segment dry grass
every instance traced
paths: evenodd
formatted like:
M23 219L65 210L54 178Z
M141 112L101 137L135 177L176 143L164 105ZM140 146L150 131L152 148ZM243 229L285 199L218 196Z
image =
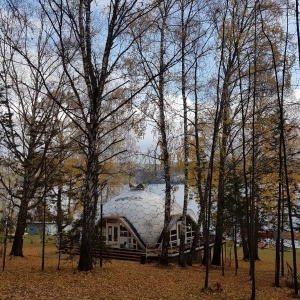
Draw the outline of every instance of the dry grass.
M233 263L231 267L226 266L224 278L221 273L221 269L217 267L210 267L209 285L210 289L203 293L202 289L204 285L205 267L198 264L186 269L181 269L175 264L171 264L169 268L160 268L154 263L142 265L135 262L117 261L105 262L101 270L98 265L92 272L76 272L77 261L64 255L61 262L61 270L57 271L58 257L53 243L46 244L45 270L41 272L41 245L39 241L32 243L25 243L24 250L25 258L13 257L7 257L5 271L0 274L0 300L13 299L112 299L173 299L177 300L184 299L250 299L251 291L251 285L249 275L249 264L240 260L238 273L236 277ZM256 263L256 273L257 299L291 299L293 291L285 286L285 277L281 281L281 288L274 288L274 249L268 249L260 252L262 261ZM285 258L290 261L290 254Z

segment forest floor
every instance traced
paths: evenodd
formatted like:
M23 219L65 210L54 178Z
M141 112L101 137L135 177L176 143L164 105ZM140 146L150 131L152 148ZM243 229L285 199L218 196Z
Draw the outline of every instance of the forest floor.
M24 257L6 257L5 270L0 273L0 299L30 299L34 300L53 299L73 300L98 299L130 300L149 299L155 300L162 299L172 299L176 300L187 299L250 299L251 293L251 283L249 275L249 263L245 262L240 259L237 275L235 275L234 261L230 262L228 248L226 256L225 276L222 276L222 271L220 267L211 266L209 274L209 290L203 291L205 276L205 267L197 263L190 267L183 269L172 263L168 268L160 268L155 262L143 264L136 262L120 261L114 260L104 262L102 269L97 261L94 271L86 272L80 272L76 270L78 257L71 258L67 255L61 255L60 270L57 270L58 264L58 255L53 240L49 240L45 248L45 269L41 272L41 254L42 248L40 240L26 235L24 246ZM281 299L292 299L293 290L287 287L285 281L286 277L281 277L281 288L274 287L274 248L259 251L261 261L256 261L256 299L260 300ZM291 264L291 253L285 251L285 260ZM11 244L6 248L9 254Z

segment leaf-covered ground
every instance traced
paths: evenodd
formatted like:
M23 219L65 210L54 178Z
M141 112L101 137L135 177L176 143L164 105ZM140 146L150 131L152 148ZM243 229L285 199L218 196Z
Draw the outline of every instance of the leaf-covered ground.
M57 270L58 262L58 255L52 242L46 245L45 270L41 272L41 243L25 244L23 258L7 256L5 270L0 275L0 300L13 299L82 299L123 299L173 299L177 300L184 299L250 299L251 289L248 264L240 260L238 273L236 277L233 263L225 268L225 276L222 276L221 269L217 267L210 267L209 283L210 291L203 292L205 268L198 263L183 270L175 264L171 264L169 268L159 268L155 262L143 265L136 262L117 261L105 262L101 270L97 263L95 270L88 272L80 272L76 271L77 259L71 259L67 255L63 255L60 266L60 270ZM274 257L274 249L268 249L261 253L262 257L269 258L256 263L256 273L257 299L269 300L274 299L291 299L293 291L285 286L285 277L282 278L282 288L274 288L274 263L272 257ZM8 253L10 248L9 244Z

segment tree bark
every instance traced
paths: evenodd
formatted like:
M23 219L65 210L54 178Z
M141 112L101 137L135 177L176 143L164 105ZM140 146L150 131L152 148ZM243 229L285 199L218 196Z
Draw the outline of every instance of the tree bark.
M62 205L62 186L60 185L58 186L57 197L57 201L56 205L57 211L56 219L57 229L57 235L59 236L60 233L62 233L64 227L63 222L64 221Z
M224 220L225 198L224 194L225 190L225 166L228 148L228 144L230 129L230 102L228 88L229 80L228 76L225 76L225 80L223 85L222 98L221 103L225 103L221 105L224 109L222 114L223 118L222 122L223 128L221 140L220 153L219 169L218 190L217 213L216 233L212 263L214 265L221 266L221 253L223 245L223 230Z
M12 256L19 256L23 257L23 245L24 235L26 227L26 223L28 207L28 202L24 199L21 203L19 210L18 216L16 229L12 246L10 254Z
M97 137L94 130L91 134L91 141L95 142L91 143L87 158L88 164L86 171L86 186L84 194L83 210L82 237L81 235L80 254L79 261L77 270L82 271L88 271L93 269L93 246L94 242L95 222L96 212L97 208L98 198L99 164L98 160L97 147Z
M181 18L181 92L183 103L183 132L184 140L183 144L184 154L184 197L181 221L180 242L179 254L178 258L178 262L181 267L185 267L186 263L185 258L186 228L186 221L188 201L188 189L189 157L189 153L188 130L188 117L187 110L188 112L186 89L187 91L186 57L186 53L187 33L190 19L185 20L185 1L180 2ZM188 16L190 14L187 12Z
M162 234L162 241L161 254L159 264L165 266L169 264L168 252L170 235L170 231L169 226L171 215L171 182L170 159L166 127L165 106L165 78L166 74L165 57L166 52L165 45L165 34L167 27L167 19L170 7L171 2L167 2L166 4L162 3L163 7L159 7L161 14L162 18L162 22L160 30L160 46L159 65L158 88L158 97L159 119L159 129L161 137L161 146L162 162L164 167L165 179L165 203L164 220L164 224Z

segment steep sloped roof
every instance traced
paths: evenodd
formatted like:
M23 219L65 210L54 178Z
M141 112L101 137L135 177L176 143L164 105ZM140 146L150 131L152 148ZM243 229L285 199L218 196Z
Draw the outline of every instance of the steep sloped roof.
M111 200L104 204L103 209L103 213L104 217L116 216L125 217L135 228L146 246L152 246L156 244L162 232L164 223L164 197L160 195L143 190L137 190L130 190ZM182 213L182 209L180 205L174 202L171 207L171 215L179 215ZM196 216L190 216L194 219ZM188 212L189 216L192 212Z

